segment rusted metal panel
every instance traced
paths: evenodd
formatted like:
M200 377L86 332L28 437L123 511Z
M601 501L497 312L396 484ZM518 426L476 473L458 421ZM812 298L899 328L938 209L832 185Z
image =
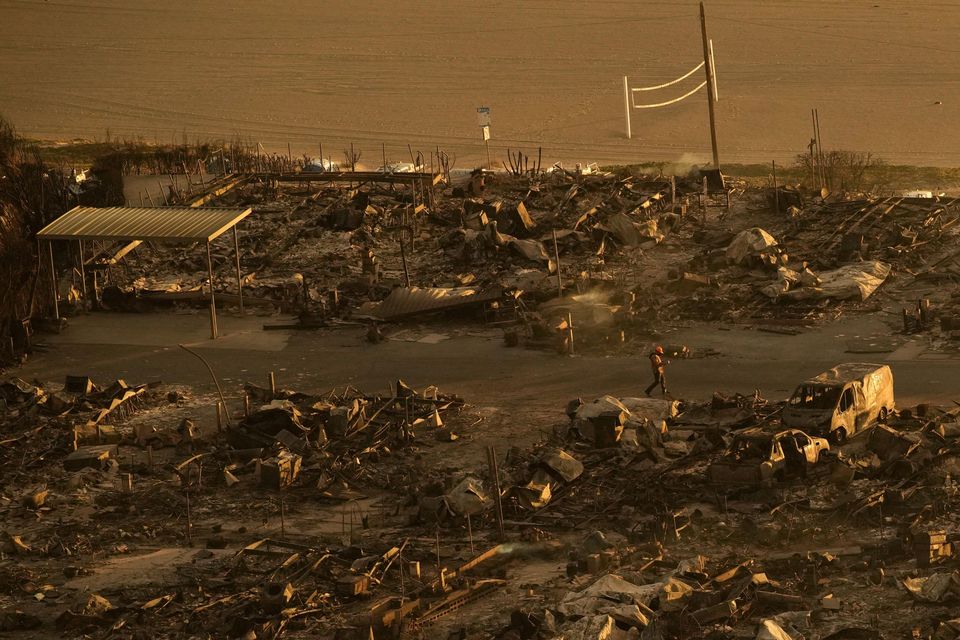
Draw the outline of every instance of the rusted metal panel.
M501 286L495 286L485 289L474 287L446 288L421 288L415 287L394 289L373 311L376 316L388 320L425 313L440 311L446 311L478 305L499 300L503 295Z

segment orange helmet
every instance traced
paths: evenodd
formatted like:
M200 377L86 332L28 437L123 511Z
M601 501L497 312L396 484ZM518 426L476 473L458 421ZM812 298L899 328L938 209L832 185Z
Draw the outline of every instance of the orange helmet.
M655 353L660 354L664 354L664 350L663 347L658 345L655 349Z

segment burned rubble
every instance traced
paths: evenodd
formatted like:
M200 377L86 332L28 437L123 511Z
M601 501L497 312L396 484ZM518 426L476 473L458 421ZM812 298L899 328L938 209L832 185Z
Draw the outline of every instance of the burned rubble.
M480 446L484 423L462 399L433 387L417 390L397 380L378 395L347 387L317 394L283 389L271 373L266 386L248 383L227 401L159 383L99 385L85 376L69 376L62 386L11 379L0 386L5 408L2 444L4 525L1 562L4 631L53 630L69 638L99 633L119 637L222 635L228 637L382 637L423 633L436 625L471 637L681 638L685 637L812 638L957 637L954 602L960 595L960 534L953 520L960 469L960 409L924 405L885 412L882 420L840 442L782 424L791 400L769 401L758 394L717 394L708 402L610 396L573 400L557 409L555 427L533 446Z
M367 593L368 585L394 582L400 552L406 548L405 564L431 560L432 546L421 554L420 543L382 549L383 563L368 555L384 543L361 541L371 529L380 529L405 498L385 491L422 482L428 470L417 460L422 447L447 446L470 433L461 415L465 402L433 387L418 392L398 380L386 394L369 395L351 387L313 395L247 384L242 409L229 414L222 401L189 397L189 392L165 388L160 382L130 387L120 380L102 389L86 377L70 376L62 389L13 379L0 387L5 402L3 464L19 470L5 475L2 491L5 516L2 568L10 612L0 619L4 632L42 628L49 619L60 633L75 635L107 631L131 638L160 625L178 635L214 628L230 629L230 637L278 635L284 627L321 617L331 624L341 598ZM150 593L151 576L128 585L110 581L112 571L139 548L165 556L163 572L187 581L168 593ZM328 533L304 539L297 521L315 507L329 515ZM268 522L278 535L256 539L252 533ZM40 606L40 614L23 610L22 600ZM107 569L87 569L90 561L106 561ZM302 604L299 616L280 615ZM182 548L187 566L175 561ZM104 570L106 587L95 589ZM419 575L407 582L410 589L419 582Z
M793 187L768 188L694 169L688 176L641 175L582 167L503 173L476 170L469 175L453 173L448 164L430 173L320 172L226 175L209 204L252 207L254 212L241 229L236 259L232 239L214 241L211 254L217 301L238 308L237 278L243 283L243 308L266 318L278 313L296 316L294 320L265 320L264 329L329 329L360 323L370 326L373 340L387 339L413 322L435 322L442 316L453 329L477 324L502 332L507 346L595 352L645 348L676 322L721 321L788 333L852 312L872 311L885 304L917 307L916 287L950 278L957 218L956 199L809 193ZM203 306L209 299L205 259L195 250L144 244L131 250L103 244L88 266L100 275L87 303L73 279L60 285L79 306L142 312L156 306ZM921 301L926 312L903 315L904 331L933 327L935 315L927 311L943 307L943 335L950 333L953 301L930 290Z
M958 501L960 409L923 404L898 408L893 399L891 368L883 365L847 363L802 382L790 399L768 400L758 392L718 392L708 401L606 395L573 399L542 424L504 415L511 431L487 431L487 413L469 405L470 397L393 381L381 392L344 385L327 391L283 389L275 379L206 394L156 381L99 385L83 374L44 384L11 378L1 385L0 439L2 534L0 538L0 631L107 637L399 637L441 632L460 637L537 638L814 638L960 638L955 602L960 596L960 534L952 517ZM334 330L347 327L369 348L429 325L428 342L479 326L503 337L504 348L524 347L573 354L643 353L658 341L669 359L715 357L717 347L672 342L668 332L683 323L706 322L789 334L842 315L898 308L888 323L892 334L927 334L933 346L956 339L956 299L936 287L954 280L956 200L771 189L706 171L671 177L583 167L452 174L412 164L408 171L340 172L328 167L226 177L211 188L209 202L254 209L236 240L212 242L213 288L219 305L264 319L263 330ZM59 283L68 309L137 312L207 305L212 297L206 262L192 247L146 244L96 247L91 300L85 300L72 272ZM536 445L515 435L540 430Z

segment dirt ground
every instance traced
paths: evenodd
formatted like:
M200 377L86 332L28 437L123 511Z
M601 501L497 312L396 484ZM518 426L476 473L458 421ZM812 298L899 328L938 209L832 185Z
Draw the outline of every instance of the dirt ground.
M275 371L280 385L308 392L320 392L347 384L378 391L399 378L418 388L433 384L464 397L470 405L503 414L506 431L490 433L494 437L535 438L537 430L567 420L562 411L567 401L577 397L640 395L648 382L649 364L642 355L566 357L547 352L504 347L501 331L445 325L415 327L380 345L369 344L361 327L312 331L261 331L265 317L221 317L222 338L212 343L205 314L159 314L95 314L71 319L69 330L60 335L43 337L48 351L28 362L19 374L26 379L59 380L70 373L105 380L118 376L133 384L155 380L194 387L201 393L212 393L213 385L201 363L175 345L184 343L201 352L210 362L229 396L240 397L244 381L263 384L269 371ZM885 354L848 354L851 342L870 339L879 346L892 345L889 328L875 316L853 317L792 336L746 329L692 324L666 333L670 342L719 351L718 356L672 362L669 372L669 387L674 397L695 401L709 400L714 391L749 393L756 389L772 401L786 398L798 382L842 361L867 360L891 364L895 375L898 404L906 407L921 401L948 404L957 398L955 381L960 373L960 361L941 352L928 354L924 337L913 338ZM416 340L437 333L451 338L432 344Z
M220 320L221 338L212 342L204 313L92 314L72 318L66 333L41 336L42 349L17 374L26 380L60 381L68 374L87 375L104 383L118 376L133 384L163 380L163 390L183 390L191 399L183 409L160 407L135 415L124 430L142 422L166 430L186 415L207 435L214 431L215 388L201 363L176 345L184 344L202 354L215 370L233 411L238 411L244 381L264 384L268 370L276 373L279 386L316 394L349 384L374 392L401 378L417 388L431 384L464 397L468 404L461 440L455 444L422 442L416 457L422 474L484 473L486 447L491 444L505 457L509 450L531 447L568 422L563 407L575 396L637 396L647 381L646 360L637 356L568 356L504 346L500 331L455 324L412 325L382 344L368 344L363 329L352 327L314 331L262 331L261 324L276 317L250 315L240 318L225 311ZM196 499L193 510L194 545L171 543L183 523L145 518L142 532L128 518L111 527L111 509L78 509L59 497L61 479L49 478L55 490L54 511L71 527L94 526L110 549L70 559L67 566L82 565L80 576L63 579L60 559L28 564L35 574L45 576L48 602L17 602L23 609L43 616L96 594L109 594L112 603L145 600L182 588L189 576L216 576L245 544L268 537L304 542L354 540L352 508L368 515L370 529L355 533L365 545L375 546L407 534L403 514L386 492L366 491L363 499L335 507L317 502L313 488L288 494L284 520L270 492L244 488L246 505L236 502L236 493L213 492ZM692 401L709 399L714 390L750 392L755 388L774 401L785 397L797 381L841 361L866 358L845 353L850 344L892 347L889 328L879 315L854 316L795 335L770 334L734 326L719 327L694 323L670 331L669 341L718 351L712 358L674 361L670 367L670 386L676 396ZM535 545L519 542L508 544L525 559L509 563L507 584L498 592L447 617L434 633L469 633L471 637L485 637L506 623L509 610L558 600L593 581L596 576L567 577L563 549L574 549L590 527L575 525L567 531L558 521L552 551L541 557ZM949 404L954 398L959 361L941 353L928 353L925 338L916 336L868 359L891 363L896 379L898 405L905 408L922 401ZM752 539L709 504L696 503L704 534L687 535L669 548L677 558L718 557L725 561L762 553ZM866 606L879 617L892 588L859 587L859 573L832 582L851 613ZM469 534L444 531L443 562L454 565L495 544L495 532L485 527ZM833 545L842 528L798 532L777 545L781 551ZM150 495L145 504L161 504L164 483L147 475L136 480ZM31 531L40 524L8 506L10 530ZM929 610L919 609L901 623L876 623L877 627L898 628L926 619ZM125 463L139 468L147 463L143 449L128 448ZM159 637L200 637L169 628L157 621ZM96 491L111 485L94 474L79 479ZM207 539L225 539L227 549L197 549ZM178 453L168 449L157 452L159 464L178 461ZM680 479L695 491L702 469ZM29 637L58 637L45 626ZM412 538L416 545L431 547L431 539ZM857 531L858 541L874 533Z
M0 0L0 17L6 27L0 66L0 110L27 135L48 139L123 137L169 142L239 135L278 151L317 154L319 142L336 159L351 141L363 151L363 162L379 164L383 142L389 161L408 160L407 143L425 150L439 145L459 155L461 167L484 157L474 109L482 105L492 107L493 153L501 158L506 147L544 148L545 159L571 162L696 161L710 155L703 95L669 109L635 112L633 141L624 137L622 75L629 74L635 86L659 84L681 75L703 59L696 1L635 3L618 0L509 2L501 0L453 5L441 0L401 3L338 1L288 4L270 1L226 5L208 0L141 4L117 0ZM896 162L940 166L960 164L955 144L960 96L953 34L960 25L960 6L954 3L857 0L851 2L715 0L706 3L718 70L718 128L723 161L786 161L803 151L810 137L810 108L819 108L824 146L870 151Z

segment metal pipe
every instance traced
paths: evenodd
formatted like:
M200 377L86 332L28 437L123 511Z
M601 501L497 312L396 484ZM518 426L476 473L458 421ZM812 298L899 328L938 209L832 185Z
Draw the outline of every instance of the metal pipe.
M52 245L52 241L47 241L48 251L52 290L54 311L54 318L59 321L60 318L58 300L58 290Z
M80 256L79 254L80 269L82 284L82 290L85 305L87 301L87 285L85 273L84 256L84 244L83 239L79 240L79 248Z
M629 88L628 77L624 75L623 80L624 91L625 111L626 127L627 139L632 139L630 108L630 92Z
M214 283L211 249L209 239L206 244L210 292L210 310L211 332L211 339L217 339L218 333L216 310L215 302Z
M238 290L240 314L243 315L244 311L241 268L240 261L240 254L238 232L237 226L234 224L233 231L235 250L236 272Z

